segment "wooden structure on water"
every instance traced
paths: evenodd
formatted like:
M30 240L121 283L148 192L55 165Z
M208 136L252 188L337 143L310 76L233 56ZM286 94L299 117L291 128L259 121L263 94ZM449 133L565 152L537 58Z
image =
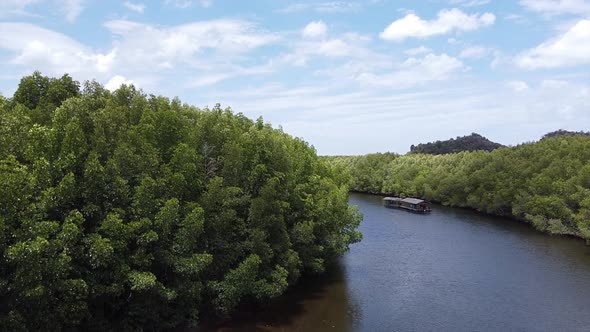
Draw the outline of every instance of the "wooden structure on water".
M429 203L423 200L415 198L386 197L383 200L385 207L392 208L399 208L414 212L421 213L428 213L432 211L431 206Z

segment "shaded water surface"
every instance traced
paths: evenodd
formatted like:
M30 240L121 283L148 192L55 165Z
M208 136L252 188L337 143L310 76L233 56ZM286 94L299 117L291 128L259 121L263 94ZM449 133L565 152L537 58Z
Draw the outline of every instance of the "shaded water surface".
M325 277L306 280L266 308L239 311L233 320L208 329L220 331L486 331L590 331L590 249L580 240L562 237L554 237L537 232L527 225L510 220L485 216L469 211L435 206L431 215L416 215L403 210L384 209L381 204L381 197L361 194L350 194L350 203L358 206L365 216L361 229L364 235L363 241L353 247Z

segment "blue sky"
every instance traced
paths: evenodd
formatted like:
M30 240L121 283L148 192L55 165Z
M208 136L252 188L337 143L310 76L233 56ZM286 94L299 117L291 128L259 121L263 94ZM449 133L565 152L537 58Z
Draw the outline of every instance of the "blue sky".
M32 0L0 0L0 93L11 97L21 77L37 70L48 76L59 76L67 72L78 80L95 79L112 90L122 83L132 83L149 93L180 97L183 101L201 107L218 103L254 118L258 116L315 146L320 154L355 154L390 151L404 153L414 144L478 132L497 142L511 145L534 140L554 129L590 130L590 0L463 0L275 1L169 0L152 1Z

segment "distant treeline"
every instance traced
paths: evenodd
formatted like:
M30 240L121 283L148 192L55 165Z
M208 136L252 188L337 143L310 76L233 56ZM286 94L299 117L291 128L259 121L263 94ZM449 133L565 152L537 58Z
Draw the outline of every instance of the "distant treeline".
M322 273L330 260L346 251L349 245L360 240L361 236L357 229L362 216L348 205L347 178L317 156L315 150L306 143L264 123L219 107L201 109L162 97L146 95L132 86L124 86L111 93L95 82L80 84L67 75L60 78L48 78L37 72L22 79L13 97L8 99L0 96L0 331L7 331L143 331L170 329L182 323L196 325L203 316L227 315L240 303L266 301L281 294L303 274Z
M533 143L495 150L491 152L481 151L441 155L417 154L398 155L394 154L371 154L363 156L337 157L326 157L329 161L345 170L352 176L351 189L356 191L420 197L452 206L473 208L486 213L517 218L528 221L540 230L554 234L570 234L590 239L590 137L581 135L559 135Z
M477 150L491 151L504 146L500 144L493 142L482 136L476 133L472 133L471 135L459 137L455 139L452 138L448 140L442 141L439 140L434 142L419 144L417 146L413 145L410 148L410 153L419 153L436 155L461 152L464 151L479 151Z
M578 131L569 131L561 129L556 131L555 131L545 134L542 139L561 136L590 136L590 132Z

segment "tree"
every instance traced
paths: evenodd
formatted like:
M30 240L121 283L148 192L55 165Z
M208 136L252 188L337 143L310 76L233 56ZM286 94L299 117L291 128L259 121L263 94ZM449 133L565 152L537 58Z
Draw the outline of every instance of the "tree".
M360 213L348 207L345 183L348 179L326 163L309 144L288 135L260 119L255 122L220 106L202 110L173 99L146 94L132 86L123 86L111 93L95 81L79 84L68 75L51 79L36 72L23 78L12 100L0 99L0 330L154 330L171 329L186 322L196 326L200 319L213 313L226 315L242 301L266 301L281 294L303 275L323 271L328 262L347 250L350 244L359 241Z
M35 71L32 75L23 77L20 82L18 87L14 94L13 99L16 103L20 103L27 107L28 109L32 110L36 108L40 103L42 99L46 96L49 84L49 78L42 76L39 71Z
M447 205L465 207L492 214L511 217L529 222L538 229L553 234L569 234L589 239L587 198L590 193L590 136L559 131L546 136L538 142L490 151L464 151L451 154L435 155L412 153L394 158L388 162L375 162L381 158L380 154L350 157L330 157L326 159L352 177L350 182L352 190L393 194L401 196L416 196L440 202ZM459 139L446 142L436 142L422 147L442 149L457 145Z

